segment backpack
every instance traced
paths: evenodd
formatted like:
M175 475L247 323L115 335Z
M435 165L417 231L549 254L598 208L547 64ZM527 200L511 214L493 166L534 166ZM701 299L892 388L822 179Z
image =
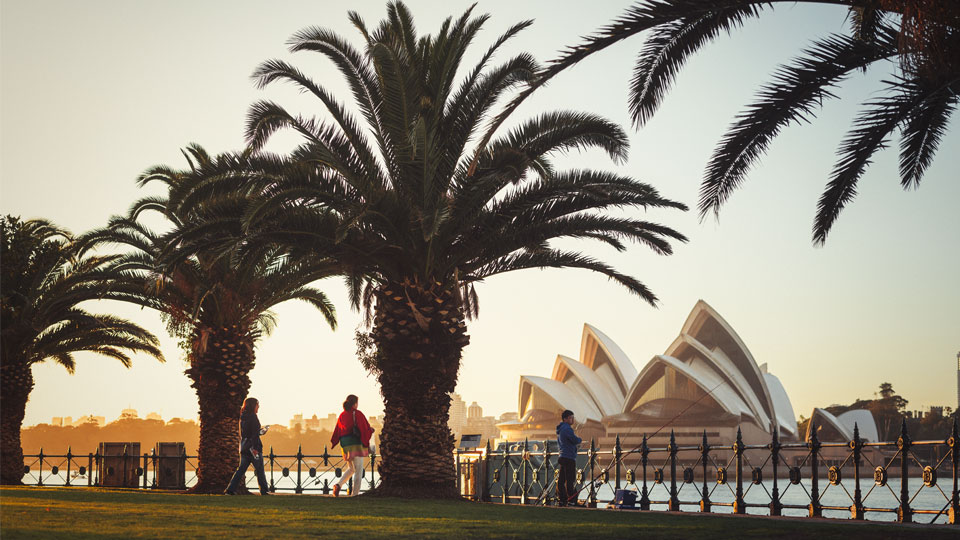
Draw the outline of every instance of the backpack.
M356 437L360 441L362 442L362 437L361 432L357 424L356 419L356 410L352 411L353 419L353 425L351 435Z

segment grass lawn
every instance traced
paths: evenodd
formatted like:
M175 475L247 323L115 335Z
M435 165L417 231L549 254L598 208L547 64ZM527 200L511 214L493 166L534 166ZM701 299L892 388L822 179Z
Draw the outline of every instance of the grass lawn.
M179 538L217 538L234 539L334 537L366 539L475 538L558 539L637 538L651 539L670 538L724 539L757 538L805 538L850 540L860 538L958 538L958 529L950 526L932 527L852 524L834 520L823 520L711 516L509 506L452 501L447 502L281 495L263 498L256 496L192 496L170 493L101 490L82 488L24 488L0 488L0 528L3 540L26 538Z

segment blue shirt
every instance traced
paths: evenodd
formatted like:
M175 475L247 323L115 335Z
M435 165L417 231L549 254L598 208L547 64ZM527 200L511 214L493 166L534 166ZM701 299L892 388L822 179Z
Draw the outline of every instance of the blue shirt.
M565 422L561 422L556 429L558 443L560 451L560 458L576 459L578 450L577 447L582 441L581 437L576 436L571 426Z

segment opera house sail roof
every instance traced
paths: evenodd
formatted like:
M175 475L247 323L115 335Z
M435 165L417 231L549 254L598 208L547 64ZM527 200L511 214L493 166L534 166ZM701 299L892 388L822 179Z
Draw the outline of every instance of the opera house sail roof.
M766 364L758 365L747 347L733 329L711 306L701 300L693 308L676 338L663 353L653 356L639 373L625 353L613 340L591 325L584 324L579 360L559 354L550 377L521 376L519 389L518 420L498 425L507 438L551 438L562 410L571 408L576 414L581 428L599 437L625 434L632 429L637 436L673 419L674 424L712 433L748 425L754 439L770 436L776 428L781 439L794 440L799 437L795 413L789 398L779 379L767 371Z

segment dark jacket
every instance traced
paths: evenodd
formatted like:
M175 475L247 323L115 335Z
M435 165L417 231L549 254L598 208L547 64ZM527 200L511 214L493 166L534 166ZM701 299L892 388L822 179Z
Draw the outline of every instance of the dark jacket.
M576 436L571 426L565 422L561 422L556 429L558 443L560 451L560 458L576 459L578 450L577 447L582 441L581 437Z
M264 449L260 437L260 433L261 425L255 413L251 412L241 413L239 424L241 442L239 450L241 454L255 448L260 454Z

